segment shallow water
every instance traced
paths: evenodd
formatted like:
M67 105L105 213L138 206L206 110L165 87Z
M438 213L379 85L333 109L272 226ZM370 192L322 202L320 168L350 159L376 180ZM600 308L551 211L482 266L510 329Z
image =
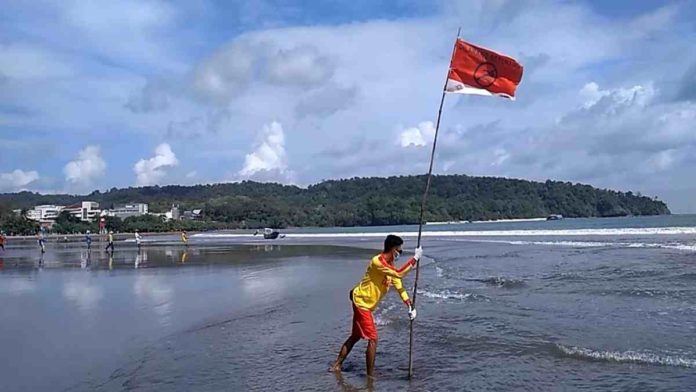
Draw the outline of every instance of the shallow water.
M138 391L167 390L365 390L364 341L355 346L340 379L325 371L350 329L351 312L346 293L359 280L373 251L379 245L375 239L344 239L340 248L326 245L336 240L297 245L290 239L246 247L227 240L193 242L189 249L154 239L140 253L129 243L119 243L113 259L99 249L88 254L79 244L50 243L42 264L33 243L14 244L1 256L0 291L1 302L0 347L4 347L0 375L2 390ZM408 330L406 310L393 292L375 313L380 336L375 390L691 390L696 384L696 252L688 248L696 239L688 235L615 236L449 238L426 237L426 259L422 265L418 300L419 318L416 323L415 379L406 381Z

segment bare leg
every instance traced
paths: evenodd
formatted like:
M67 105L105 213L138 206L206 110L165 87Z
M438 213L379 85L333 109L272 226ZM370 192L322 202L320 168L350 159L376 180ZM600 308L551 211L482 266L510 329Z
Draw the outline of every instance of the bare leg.
M366 354L366 365L368 378L374 377L374 370L376 354L377 344L377 339L369 339Z
M334 372L341 370L341 366L343 362L346 358L354 346L361 338L350 336L344 343L341 348L339 352L338 356L333 366L329 367L329 371Z

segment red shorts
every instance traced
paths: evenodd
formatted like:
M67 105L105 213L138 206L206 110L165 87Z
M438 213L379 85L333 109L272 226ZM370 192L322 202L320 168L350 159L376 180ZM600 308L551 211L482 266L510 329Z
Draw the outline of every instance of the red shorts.
M378 336L372 313L371 311L357 307L351 299L351 301L353 312L352 331L351 336L370 340L377 340Z

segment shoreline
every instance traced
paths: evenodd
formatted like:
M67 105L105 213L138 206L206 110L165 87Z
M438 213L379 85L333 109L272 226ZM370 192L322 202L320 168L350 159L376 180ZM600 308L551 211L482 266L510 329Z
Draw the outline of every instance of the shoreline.
M525 218L521 219L505 219L481 221L441 222L425 222L423 235L462 236L487 235L495 236L504 235L596 235L590 232L598 231L597 235L626 234L695 234L691 231L696 225L681 225L677 222L670 226L629 227L624 226L612 228L574 228L560 229L524 228L487 230L483 229L479 230L464 229L454 230L437 230L437 227L445 227L454 225L487 224L530 224L547 222L547 218ZM398 225L322 227L323 226L291 227L276 229L282 234L293 237L339 237L360 236L364 233L374 233L378 235L392 232L391 227L398 235L411 236L417 233L417 224ZM253 232L258 229L216 229L218 230L188 231L189 237L204 235L224 235L232 237L253 237ZM52 233L44 235L47 241L59 241L66 237L69 242L84 238L85 233L69 234L59 234ZM150 232L141 232L142 237L177 235L182 231ZM587 220L624 219L628 217L586 217L584 218L564 218L561 222L570 222L576 219ZM672 217L677 218L695 216L696 214L673 214L669 215L655 215L634 217L630 218ZM21 235L11 236L6 234L7 240L24 240L37 239L37 235ZM134 237L134 232L119 232L114 234L116 241ZM92 233L93 241L98 241L107 234ZM408 229L413 226L413 230ZM486 234L476 234L481 232ZM555 223L560 221L551 221Z

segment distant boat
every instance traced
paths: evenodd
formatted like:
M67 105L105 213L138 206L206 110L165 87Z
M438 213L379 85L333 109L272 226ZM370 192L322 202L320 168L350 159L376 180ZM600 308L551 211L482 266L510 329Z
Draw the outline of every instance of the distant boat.
M269 228L265 228L262 233L258 230L255 231L254 236L258 235L259 234L263 234L264 239L271 239L284 238L285 236L286 235L282 235L277 231Z
M560 214L551 214L553 215L549 215L546 219L548 221L558 220L562 220L563 218L564 217Z

